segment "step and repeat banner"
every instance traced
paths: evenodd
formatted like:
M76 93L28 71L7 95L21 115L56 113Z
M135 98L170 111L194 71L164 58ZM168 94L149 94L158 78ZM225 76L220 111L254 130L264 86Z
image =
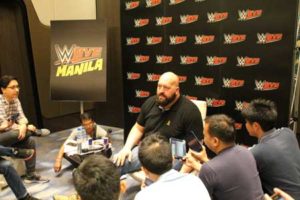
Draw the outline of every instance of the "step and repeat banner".
M106 69L107 35L107 30L105 22L100 20L79 20L74 21L51 21L51 74L50 78L51 96L51 100L74 101L106 101Z
M287 126L288 123L293 60L293 51L295 42L296 18L298 4L297 0L284 1L280 0L183 0L148 0L130 1L122 0L121 5L122 60L123 64L125 111L125 137L134 123L143 103L150 95L155 95L157 82L161 74L167 71L172 71L180 76L180 82L181 94L191 99L206 100L208 107L208 115L216 113L224 113L236 119L236 127L238 131L237 142L246 145L250 145L256 142L254 138L249 137L239 111L254 98L265 98L274 100L277 104L279 112L279 119L278 126Z

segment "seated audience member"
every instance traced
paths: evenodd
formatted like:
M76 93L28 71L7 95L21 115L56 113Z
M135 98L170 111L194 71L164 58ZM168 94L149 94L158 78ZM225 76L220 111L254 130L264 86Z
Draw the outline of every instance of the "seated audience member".
M85 159L73 173L73 179L76 191L77 191L81 199L82 200L118 200L120 192L120 176L119 171L112 162L107 158L101 155L91 155Z
M103 137L107 136L107 132L99 125L94 122L90 114L88 113L84 113L80 115L81 126L86 130L83 133L86 135L84 135L79 136L89 139L93 139L93 140L102 138ZM54 165L54 171L58 173L61 169L62 163L62 159L63 157L69 161L70 161L73 166L76 167L82 162L82 157L79 155L75 155L69 156L64 153L65 149L65 145L69 143L69 142L76 141L78 134L82 134L82 133L78 133L78 128L74 128L71 133L70 135L65 142L61 147L57 155Z
M226 115L219 114L210 116L205 119L204 132L204 141L208 148L209 148L218 155L210 160L208 160L204 146L202 151L199 153L191 151L187 155L185 164L199 171L199 176L205 185L212 199L217 200L233 200L237 199L250 200L256 200L263 199L263 193L254 157L249 150L242 146L235 145L235 134L234 121ZM204 162L203 166L198 160Z
M4 177L8 185L18 200L38 200L37 198L30 196L25 187L20 177L17 172L9 161L4 159L0 157L0 172ZM10 157L24 159L24 160L29 159L33 156L35 150L31 149L21 149L6 147L0 145L0 156L9 156Z
M274 188L274 194L270 197L268 194L265 194L265 199L263 200L274 200L275 198L273 195L279 196L277 197L280 197L275 199L282 200L296 200L290 196L290 195L283 191L278 188Z
M254 146L251 150L256 160L257 167L264 191L265 192L271 195L274 187L280 188L289 194L295 199L300 200L300 152L297 140L294 133L288 128L275 129L275 124L277 120L277 110L274 102L262 99L257 99L250 102L249 106L242 110L242 114L246 121L246 127L250 135L258 138L258 144Z
M50 131L46 129L37 129L34 125L30 124L28 126L28 121L26 117L23 112L21 104L18 98L20 89L20 87L16 77L6 75L1 77L0 82L1 91L0 98L0 145L6 146L10 146L19 148L32 149L36 149L35 141L30 137L31 135L40 136L44 136L49 135ZM27 172L24 181L28 183L37 182L48 182L49 180L41 178L41 176L35 173L36 158L36 154L34 154L31 159L25 161Z
M137 156L138 152L137 146L146 136L150 135L154 132L158 132L162 135L168 138L173 137L180 139L184 139L193 132L197 135L199 139L202 139L203 126L200 113L196 105L188 99L180 94L179 77L172 72L166 72L161 75L157 85L156 94L146 100L142 107L136 122L132 128L128 136L125 144L121 151L115 156L114 161L117 166L123 166L121 169L121 175L140 170L141 166Z
M185 199L188 200L193 199L210 200L207 190L201 180L195 176L190 174L184 174L172 169L172 163L173 159L172 156L171 147L164 137L157 134L152 134L154 135L147 136L142 142L140 146L138 156L140 161L142 165L142 169L144 172L148 180L153 183L143 189L136 195L135 200L158 200L162 199L181 200Z

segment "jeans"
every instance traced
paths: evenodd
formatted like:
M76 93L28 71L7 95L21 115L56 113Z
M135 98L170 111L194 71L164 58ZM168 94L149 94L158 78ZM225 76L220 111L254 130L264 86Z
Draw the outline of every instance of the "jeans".
M27 195L27 191L20 177L10 162L2 158L0 158L0 174L3 174L8 185L11 189L15 195L17 199L19 199L23 198ZM2 152L1 149L0 152Z
M31 138L32 133L29 131L26 132L26 135L24 139L20 141L18 138L19 132L19 130L12 130L8 131L0 133L0 145L2 145L8 147L14 147L26 149L32 149L36 150L36 145L34 139ZM31 159L25 161L26 169L27 173L31 173L35 171L36 158L36 154L35 152Z

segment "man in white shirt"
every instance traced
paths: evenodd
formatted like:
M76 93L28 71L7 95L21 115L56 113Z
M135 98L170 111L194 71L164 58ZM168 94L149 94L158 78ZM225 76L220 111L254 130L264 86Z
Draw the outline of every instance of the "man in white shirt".
M169 199L176 200L189 199L193 199L210 200L209 194L201 180L197 177L193 175L189 174L183 174L179 172L172 169L172 163L173 159L172 156L171 147L164 137L157 134L152 134L144 139L141 144L139 148L138 156L140 161L142 165L142 169L144 172L147 178L152 184L148 186L143 189L136 195L135 200L156 200Z
M81 124L85 131L83 131L84 135L80 136L83 137L87 139L93 139L93 140L102 138L103 137L107 136L107 132L99 125L94 122L90 114L88 113L82 113L80 117ZM62 163L62 159L63 157L70 161L74 167L76 167L81 163L81 159L78 155L73 157L67 156L65 153L65 145L69 143L70 142L76 142L78 134L78 128L74 128L71 133L70 135L61 147L60 150L57 155L54 165L54 171L58 173L61 169Z

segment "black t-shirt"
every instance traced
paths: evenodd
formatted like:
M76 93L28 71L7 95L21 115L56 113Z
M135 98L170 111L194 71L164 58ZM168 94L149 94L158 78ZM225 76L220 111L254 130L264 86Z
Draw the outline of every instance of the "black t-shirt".
M197 136L199 140L203 138L203 124L200 112L196 105L182 95L178 100L169 110L163 110L156 104L155 100L155 96L151 96L142 106L141 111L137 119L137 123L145 128L144 133L144 137L145 137L154 132L158 132L162 135L168 138L173 137L180 139L185 139L187 134L192 134L193 131Z

